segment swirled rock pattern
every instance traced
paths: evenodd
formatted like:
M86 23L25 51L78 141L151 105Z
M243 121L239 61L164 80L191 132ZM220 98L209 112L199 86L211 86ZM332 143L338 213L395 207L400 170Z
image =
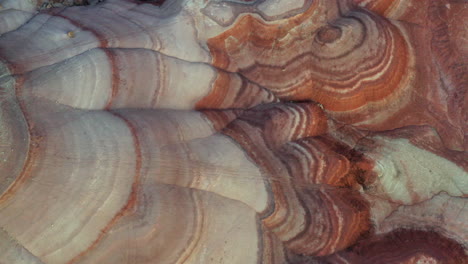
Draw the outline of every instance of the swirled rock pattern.
M89 5L37 10L45 1L0 0L0 263L123 263L224 263L228 264L249 263L468 263L468 140L467 2L454 0L175 0L171 1L107 0Z

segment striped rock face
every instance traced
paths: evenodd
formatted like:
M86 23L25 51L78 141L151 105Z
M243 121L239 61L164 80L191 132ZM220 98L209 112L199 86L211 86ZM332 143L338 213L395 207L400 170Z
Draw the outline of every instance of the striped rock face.
M429 263L468 263L468 67L468 2L451 0L144 0L81 1L79 6L44 9L44 0L0 0L0 264L112 263L117 264L184 264Z

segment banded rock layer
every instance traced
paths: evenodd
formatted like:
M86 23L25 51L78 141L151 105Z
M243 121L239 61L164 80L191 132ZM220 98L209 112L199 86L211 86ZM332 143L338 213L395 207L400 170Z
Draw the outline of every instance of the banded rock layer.
M251 0L186 0L162 1L106 0L99 4L34 11L39 2L3 0L0 13L0 263L296 263L468 263L468 221L467 198L468 191L467 116L466 18L468 5L465 1Z

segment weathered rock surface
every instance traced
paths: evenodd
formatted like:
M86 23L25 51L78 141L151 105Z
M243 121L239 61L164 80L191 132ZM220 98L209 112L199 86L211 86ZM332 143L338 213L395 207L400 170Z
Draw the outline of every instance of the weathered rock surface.
M163 1L107 0L89 5L53 8L37 11L45 1L0 0L0 263L14 264L27 263L227 263L468 263L468 132L467 2L452 0L368 0L183 0Z

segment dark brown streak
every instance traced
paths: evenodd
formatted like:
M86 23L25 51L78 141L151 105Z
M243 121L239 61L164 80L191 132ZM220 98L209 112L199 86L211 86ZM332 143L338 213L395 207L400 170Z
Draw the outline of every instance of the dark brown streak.
M110 67L112 73L111 84L111 94L105 107L104 108L105 110L109 110L111 108L113 100L117 94L119 89L120 77L119 72L116 55L113 50L109 49L103 49L105 53L109 59Z

